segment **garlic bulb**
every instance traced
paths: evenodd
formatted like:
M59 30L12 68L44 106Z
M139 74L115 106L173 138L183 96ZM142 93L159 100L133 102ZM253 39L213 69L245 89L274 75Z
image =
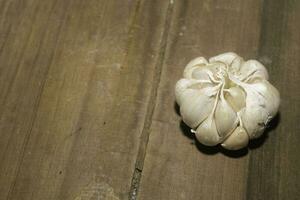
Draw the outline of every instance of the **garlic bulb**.
M226 149L235 150L240 149L247 146L249 140L261 136L267 124L277 113L280 101L279 91L268 82L268 73L266 69L262 64L255 60L251 60L245 61L240 57L234 53L225 53L211 58L208 61L202 57L197 58L188 63L183 73L183 78L178 81L175 88L176 101L180 107L180 111L183 121L190 127L198 140L205 145L212 146L220 144Z

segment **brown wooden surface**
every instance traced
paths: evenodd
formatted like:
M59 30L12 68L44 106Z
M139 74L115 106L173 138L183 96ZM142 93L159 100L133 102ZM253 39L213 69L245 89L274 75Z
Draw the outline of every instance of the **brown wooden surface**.
M46 200L50 199L73 200L98 199L102 200L133 199L189 200L202 199L299 199L300 193L300 137L299 133L300 107L300 22L300 2L295 0L231 0L227 1L195 0L43 0L0 0L0 200ZM227 51L234 51L247 59L255 58L264 63L269 71L271 82L280 90L282 99L280 113L273 121L264 137L251 143L249 149L236 152L231 152L216 148L208 148L196 142L186 126L181 121L174 99L174 85L181 76L187 62L197 56L209 57Z

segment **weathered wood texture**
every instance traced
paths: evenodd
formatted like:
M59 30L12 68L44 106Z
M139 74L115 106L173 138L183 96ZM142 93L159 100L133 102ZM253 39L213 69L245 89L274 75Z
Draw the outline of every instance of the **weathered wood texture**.
M142 130L154 80L162 33L168 2L150 1L143 2L137 1L102 0L84 1L80 0L46 1L35 0L23 1L1 1L1 51L0 64L1 68L0 81L1 90L0 157L0 199L88 199L96 197L102 199L127 199L138 150L139 137Z
M300 79L299 69L300 65L300 23L300 1L294 1L201 1L196 0L192 1L175 1L174 12L163 69L151 130L145 162L139 192L139 199L261 199L298 199L300 195L299 173L300 167L299 157L300 151L298 147L300 140L299 131L300 95L298 86ZM180 119L173 104L174 98L173 90L176 82L182 75L183 68L188 61L199 55L210 56L227 51L234 51L246 58L256 58L265 64L270 73L271 81L281 91L282 101L280 114L273 122L266 137L252 143L250 150L233 153L213 148L208 148L196 143L188 128L183 125L179 127Z
M175 199L298 199L300 195L299 127L297 123L300 118L300 91L298 87L300 79L300 23L300 2L295 0L232 0L226 1L192 0L27 0L0 0L0 200L97 199L113 200L120 199ZM273 122L266 136L250 144L250 149L232 153L218 148L208 148L196 142L186 126L180 120L173 93L175 83L182 75L183 68L188 61L199 55L209 57L227 51L234 51L246 58L256 58L265 64L270 73L271 82L280 90L282 98L280 114Z

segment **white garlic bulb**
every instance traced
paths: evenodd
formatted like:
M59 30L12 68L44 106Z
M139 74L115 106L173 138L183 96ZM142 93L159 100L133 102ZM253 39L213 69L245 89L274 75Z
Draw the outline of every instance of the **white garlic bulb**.
M225 53L211 58L208 61L202 57L197 58L188 63L183 73L183 78L178 81L175 88L176 101L180 107L180 112L183 120L192 130L199 142L209 146L220 144L226 149L235 150L240 149L248 145L249 140L261 136L267 124L277 113L280 101L279 91L268 82L268 72L262 64L255 60L251 60L245 61L240 57L234 53Z

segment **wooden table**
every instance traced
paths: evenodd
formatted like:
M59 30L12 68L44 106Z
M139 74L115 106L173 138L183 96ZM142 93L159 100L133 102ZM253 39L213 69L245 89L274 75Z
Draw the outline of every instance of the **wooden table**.
M249 199L257 200L300 199L300 81L300 1L294 0L86 0L0 0L0 200L84 200L88 199L107 200L129 199L148 200ZM260 60L268 69L271 82L280 90L282 101L279 113L262 139L251 142L249 149L236 152L225 151L220 148L209 148L197 143L187 127L182 123L174 99L174 87L188 61L198 56L208 57L228 51L234 51L247 59L254 58Z

